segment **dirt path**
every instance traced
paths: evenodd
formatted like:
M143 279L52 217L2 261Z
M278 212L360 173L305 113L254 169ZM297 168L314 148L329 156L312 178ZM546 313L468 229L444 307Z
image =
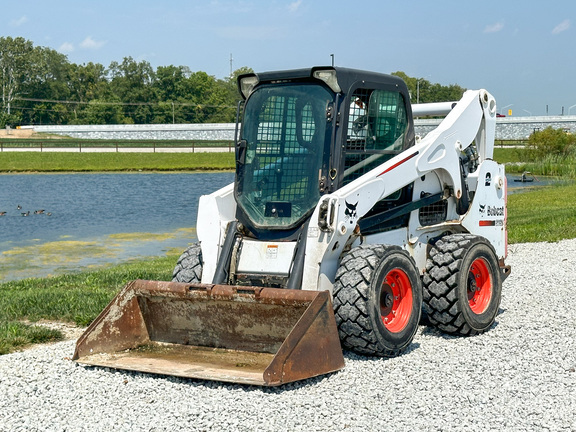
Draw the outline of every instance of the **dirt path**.
M24 138L26 139L33 138L36 133L33 129L9 129L3 128L5 129L0 129L0 138L7 138L11 139L16 138Z
M34 130L30 128L22 129L8 129L4 128L0 130L0 139L4 138L7 139L61 139L65 137L53 134L43 133L39 133Z

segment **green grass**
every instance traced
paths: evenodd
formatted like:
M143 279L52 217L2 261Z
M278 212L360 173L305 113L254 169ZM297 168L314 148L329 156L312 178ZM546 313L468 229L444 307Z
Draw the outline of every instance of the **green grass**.
M72 322L80 326L86 326L96 317L127 282L135 279L170 280L177 257L173 255L165 257L122 264L93 271L88 271L54 277L30 279L0 283L0 354L4 354L30 344L60 339L62 335L57 331L50 330L31 324L27 324L28 321L50 320L68 322Z
M158 148L181 148L216 147L223 147L227 148L234 145L232 141L216 140L117 140L95 139L83 139L61 136L42 136L38 134L31 138L0 138L0 149L19 148L35 148L39 149L50 148L73 148L77 149L96 148L115 148L121 150L127 147Z
M510 243L526 242L557 241L563 239L576 238L576 185L570 183L546 187L527 192L510 195L508 201L508 234ZM572 157L547 157L543 160L533 162L529 162L529 151L522 147L510 148L500 148L496 147L494 153L494 158L497 162L506 164L506 173L520 173L528 171L538 176L549 176L568 181L576 179L576 159Z
M59 331L43 327L30 325L20 322L0 322L0 355L7 354L19 348L25 347L32 344L52 342L62 340L62 335Z
M32 172L92 172L115 171L179 171L202 170L234 170L234 153L83 153L29 152L2 152L0 159L0 171L5 173Z
M532 162L523 162L507 165L506 168L507 172L514 173L519 173L527 171L537 175L544 176L559 177L567 179L576 179L576 157L566 157L562 158L550 156L544 159L544 160Z
M523 149L511 148L494 148L494 159L499 163L506 164L511 163L515 163L520 160L522 160L522 153Z
M567 179L576 179L576 156L561 156L549 155L542 160L534 161L530 161L529 155L529 151L523 148L496 148L494 152L494 158L497 162L506 164L506 173L520 173L528 171L536 175L543 176L561 177Z
M510 195L508 199L508 234L510 243L529 242L552 242L564 239L576 238L576 185L570 184L545 187L529 192Z

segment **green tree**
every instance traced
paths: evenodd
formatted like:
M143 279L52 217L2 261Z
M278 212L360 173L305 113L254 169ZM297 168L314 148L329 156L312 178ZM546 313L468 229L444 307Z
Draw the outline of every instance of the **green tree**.
M254 69L244 66L234 71L231 76L219 82L219 83L226 95L226 99L229 105L236 106L241 99L237 85L237 81L239 76L245 74L254 73ZM226 121L233 121L235 118L229 118L231 119Z
M29 73L32 69L32 54L34 49L32 42L20 37L15 38L9 37L0 37L0 80L2 103L2 111L6 114L5 119L9 118L11 114L14 101L21 96L23 88L29 80Z
M165 102L179 99L186 98L187 94L187 81L192 74L190 70L187 66L171 66L159 66L156 71L156 77L154 85L158 99Z
M529 160L542 160L548 158L563 158L576 152L576 135L573 135L561 129L554 129L550 126L541 131L534 131L530 136L526 147Z
M221 109L225 106L226 101L224 93L218 85L215 77L209 75L205 72L200 71L192 73L188 79L188 93L187 97L189 104L187 108L187 120L192 123L200 123L213 122Z
M424 78L416 78L410 77L402 71L392 72L392 75L402 78L407 85L411 98L411 103L429 103L455 101L460 100L463 94L466 89L461 87L457 84L453 84L446 86L436 83L432 83Z
M69 122L71 112L61 101L67 101L70 96L70 89L68 84L70 80L70 65L66 56L54 50L43 47L35 47L31 54L31 65L28 75L29 80L25 86L25 91L29 98L38 100L43 102L24 100L23 106L27 106L26 114L27 120L32 123L46 124L64 124Z
M211 88L208 99L214 107L211 112L207 113L204 121L209 122L231 122L235 121L237 104L241 99L237 86L237 80L240 75L254 72L252 68L246 67L241 67L233 72L231 76L221 80L215 80L214 84Z
M232 72L232 76L230 78L229 76L229 81L234 82L232 83L236 84L237 80L240 75L254 73L254 71L252 68L245 66L242 67Z
M88 108L87 103L94 100L99 100L104 101L113 99L112 92L108 81L106 77L106 69L102 64L89 62L90 63L79 65L72 62L69 66L69 79L68 84L71 100L78 103L69 105L72 111L70 123L77 124L83 123L82 119L84 116L83 111Z
M124 115L120 102L117 98L116 101L95 99L88 103L85 109L83 109L79 116L80 123L85 124L117 124L132 123L131 119L127 119Z
M188 80L191 74L190 69L186 66L159 66L156 71L156 79L154 83L155 93L159 102L154 108L153 123L182 123L186 121L186 115L184 111L189 93L189 84Z
M8 125L9 126L18 125L22 123L21 114L20 112L13 112L10 114L3 110L0 110L0 128L4 128Z
M109 97L111 93L106 76L106 69L102 64L89 62L88 64L79 65L72 63L69 67L69 79L68 83L70 94L74 101L85 102L89 102L90 100Z
M4 114L1 121L3 127L7 123L55 123L60 124L69 122L70 111L66 105L60 102L68 99L70 95L68 84L70 80L69 74L70 65L66 56L54 50L43 47L34 47L32 42L21 38L1 37L0 42L0 84L2 88L2 110Z
M153 113L149 104L156 103L157 99L153 85L155 81L155 73L149 62L143 61L137 62L131 57L125 57L122 63L112 62L108 70L108 75L110 78L110 84L112 92L124 103L124 115L130 118L136 123L141 124L151 122L153 118Z

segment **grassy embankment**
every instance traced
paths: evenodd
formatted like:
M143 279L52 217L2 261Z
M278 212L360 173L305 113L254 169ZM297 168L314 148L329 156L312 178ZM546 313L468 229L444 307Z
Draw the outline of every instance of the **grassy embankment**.
M0 283L0 354L11 352L29 344L57 340L63 337L59 332L28 324L23 321L53 320L73 322L83 327L91 322L126 282L135 279L169 280L177 257L167 257L108 267L98 270L47 278ZM216 169L232 168L233 156L227 153L213 154L139 154L61 154L37 153L16 154L7 152L0 155L0 171L14 171L17 165L21 171L44 171L45 166L58 167L47 171L72 171L71 166L87 166L90 159L90 170L104 171L113 166L115 170L159 169L159 161L164 159L167 169L181 170ZM576 184L567 184L548 187L520 194L510 195L508 203L508 217L509 239L510 243L523 242L552 241L576 237ZM521 159L521 153L514 149L496 149L495 158L500 162L517 163L510 166L509 172L523 172L527 167L518 163ZM529 170L538 175L542 175L536 166ZM566 177L574 179L575 175L568 170Z
M112 266L93 271L89 271L49 278L28 279L0 284L0 356L30 344L60 340L63 336L60 332L24 322L46 320L70 322L82 326L88 325L100 312L126 282L136 279L170 280L177 256L169 256L160 258Z
M527 171L540 176L544 176L559 177L569 179L576 179L576 156L560 157L552 155L547 156L542 160L527 162L526 151L522 148L495 148L494 158L499 162L507 164L506 169L507 173L521 173Z
M0 157L0 173L46 172L50 173L59 172L91 172L114 171L149 171L234 170L234 154L225 152L221 153L67 153L45 152L1 152Z

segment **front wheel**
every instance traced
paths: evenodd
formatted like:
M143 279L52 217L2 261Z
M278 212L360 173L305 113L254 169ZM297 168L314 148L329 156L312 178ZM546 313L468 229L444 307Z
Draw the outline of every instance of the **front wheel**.
M444 237L437 241L431 249L423 278L424 292L424 311L430 323L446 333L465 335L479 334L489 329L494 322L499 309L501 298L502 280L498 261L495 251L487 240L482 237L469 234L452 234Z
M173 282L196 283L200 283L201 281L203 264L200 244L196 243L188 247L179 258L173 272Z
M407 348L411 343L418 326L422 305L422 290L420 277L414 262L407 252L396 246L364 245L353 249L343 258L339 269L336 274L333 294L335 315L341 341L344 348L363 354L389 357L397 355Z

